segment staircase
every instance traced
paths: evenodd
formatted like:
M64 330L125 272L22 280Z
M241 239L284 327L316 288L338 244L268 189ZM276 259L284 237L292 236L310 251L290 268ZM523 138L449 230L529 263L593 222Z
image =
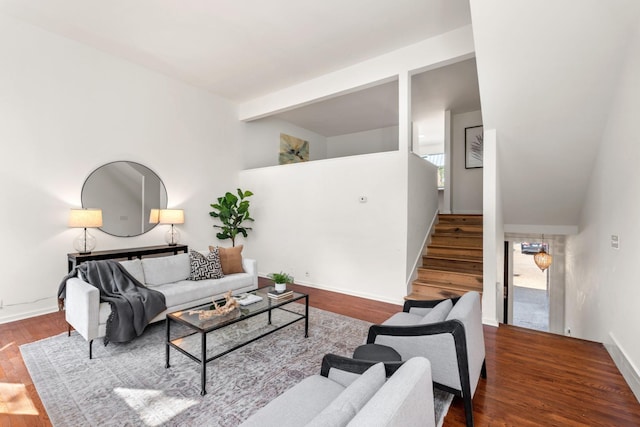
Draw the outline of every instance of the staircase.
M425 300L449 298L461 295L469 291L483 292L483 238L482 215L450 215L440 214L438 223L423 253L423 266L418 268L418 277L412 284L412 292L405 299Z

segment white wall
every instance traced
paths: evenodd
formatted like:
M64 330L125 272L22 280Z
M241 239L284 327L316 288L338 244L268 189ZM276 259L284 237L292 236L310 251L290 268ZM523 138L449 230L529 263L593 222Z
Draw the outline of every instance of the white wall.
M464 214L477 214L482 213L483 201L483 168L465 169L465 128L475 126L482 125L482 116L480 110L467 113L452 115L452 155L451 196L453 213Z
M292 268L297 281L346 293L400 303L405 294L407 264L416 254L407 254L409 166L408 156L410 138L411 74L472 57L474 50L471 27L466 26L364 62L244 103L239 108L239 119L249 121L340 94L357 90L386 81L399 80L398 151L339 158L301 164L249 170L241 173L241 185L256 192L264 206L252 213L256 219L256 230L246 251L260 260L259 269L261 274ZM367 204L351 206L362 191L372 194ZM307 236L309 227L315 227L315 233Z
M243 142L244 162L244 168L247 169L279 165L280 134L284 133L305 140L309 142L309 160L318 160L327 158L327 140L324 136L292 124L292 123L276 118L265 118L247 123L244 128Z
M3 208L0 213L5 239L0 248L1 271L0 294L4 307L0 311L0 321L8 321L57 309L56 296L58 284L66 272L66 254L73 251L72 242L80 230L67 228L69 208L81 206L80 195L84 179L98 166L116 160L132 160L148 166L162 178L167 189L169 207L185 208L186 223L180 227L183 241L193 247L203 248L216 239L208 206L218 196L237 185L237 173L240 168L240 127L235 106L211 94L0 14L0 141L3 159L0 180ZM117 238L95 230L98 250L164 244L165 227L159 226L150 232L136 238Z
M640 82L637 77L640 73L640 29L630 42L627 59L620 78L615 96L592 172L586 201L582 211L578 236L569 236L567 248L566 315L566 327L570 328L573 336L603 342L607 348L636 395L640 400L640 341L637 333L640 322L638 272L638 255L640 251L640 200L638 193L640 178L640 145L638 141L637 119L640 115ZM611 235L619 235L620 247L617 251L610 246Z
M435 217L438 211L437 167L431 163L414 154L410 153L408 157L408 202L407 213L408 217L407 244L407 281L411 281L411 276L421 259L423 248L427 238L430 234L431 228L435 221Z
M496 326L504 316L502 303L504 282L503 278L504 264L504 235L502 209L502 199L497 158L498 139L495 129L484 129L484 166L483 170L484 182L483 242L483 293L482 297L483 317L483 323Z
M389 127L331 137L326 137L327 145L327 158L332 158L380 152L394 151L398 150L398 143L399 139L398 126Z
M418 72L474 57L474 44L471 24L446 33L422 41L386 54L287 88L244 103L239 106L239 119L246 121L253 120L340 94L347 93L396 79L400 71L413 71Z
M389 152L248 170L240 172L240 185L254 192L251 215L255 218L255 228L245 249L246 254L259 260L259 274L284 271L294 275L296 282L321 288L400 304L405 294L404 284L406 232L398 218L406 209L390 210L389 206L402 206L407 197L403 190L403 176L400 172L402 161L398 152ZM359 201L361 196L367 197L366 204Z

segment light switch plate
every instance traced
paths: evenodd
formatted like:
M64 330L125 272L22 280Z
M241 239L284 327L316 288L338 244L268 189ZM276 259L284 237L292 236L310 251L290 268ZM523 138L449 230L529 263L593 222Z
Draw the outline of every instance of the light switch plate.
M619 236L617 235L611 235L611 247L615 249L619 249Z

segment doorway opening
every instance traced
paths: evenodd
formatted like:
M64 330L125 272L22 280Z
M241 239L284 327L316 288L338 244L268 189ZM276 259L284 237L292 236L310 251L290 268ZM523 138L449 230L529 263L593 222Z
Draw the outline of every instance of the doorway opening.
M545 235L543 240L540 234L516 233L505 233L504 308L504 323L556 334L564 334L565 290L565 235ZM543 273L534 261L534 256L542 248L553 256L553 262Z
M512 246L513 262L513 313L512 324L518 326L541 331L549 332L549 270L541 271L534 262L533 257L544 246L546 251L548 251L547 245L540 242L514 242Z

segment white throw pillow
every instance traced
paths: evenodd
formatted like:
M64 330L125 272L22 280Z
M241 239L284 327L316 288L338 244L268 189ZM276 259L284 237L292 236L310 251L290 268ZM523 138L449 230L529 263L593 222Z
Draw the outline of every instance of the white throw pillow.
M430 311L425 315L419 323L422 324L428 324L440 322L444 321L447 317L453 306L452 301L449 299L443 301L438 304Z
M145 283L145 278L141 260L139 259L134 259L132 260L120 261L120 264L137 280L144 285Z
M156 286L188 279L191 271L189 259L189 254L184 253L176 255L151 258L143 258L142 264L147 286Z
M334 400L306 425L306 427L341 427L346 426L349 422L376 393L384 384L386 380L386 374L383 362L372 366L337 396Z

